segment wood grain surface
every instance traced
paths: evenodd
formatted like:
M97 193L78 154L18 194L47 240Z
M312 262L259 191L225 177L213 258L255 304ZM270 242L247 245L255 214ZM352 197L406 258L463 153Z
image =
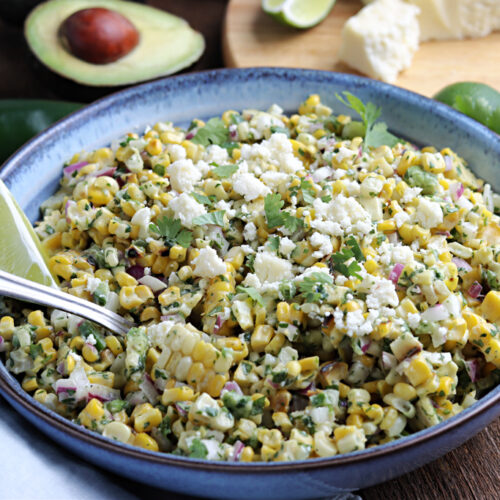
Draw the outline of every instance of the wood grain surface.
M439 459L411 473L388 482L362 490L358 494L365 500L450 500L461 499L493 500L500 499L500 450L500 420L498 420L459 448ZM18 28L0 22L0 98L24 97L29 98L60 98L59 89L49 87L38 76L38 71L25 47L22 31ZM224 12L226 5L226 0L148 0L149 4L182 16L205 35L207 43L207 51L201 59L190 71L222 67L221 38ZM127 488L140 499L145 486L116 477L112 480L126 481ZM188 499L175 494L163 493L159 490L147 497L153 499ZM72 95L72 100L76 101L83 100L81 95ZM500 50L496 50L495 58L500 56ZM483 81L488 82L486 71ZM466 65L460 65L462 73ZM420 79L426 79L427 75L421 75Z
M328 17L323 22L311 29L303 31L279 24L260 9L260 0L229 0L223 36L223 47L224 59L227 66L236 67L268 66L299 67L357 73L338 60L337 55L341 39L341 30L346 20L357 12L362 5L360 0L338 0ZM500 89L500 31L482 39L458 41L437 41L422 43L410 68L401 74L395 84L431 97L444 86L457 81L478 81L489 84Z

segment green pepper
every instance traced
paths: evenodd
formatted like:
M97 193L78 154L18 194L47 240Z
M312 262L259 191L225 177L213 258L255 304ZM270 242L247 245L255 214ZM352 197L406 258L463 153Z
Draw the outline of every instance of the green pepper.
M500 92L485 84L470 82L460 82L448 86L443 89L434 96L435 99L448 105L474 119L485 125L495 132L500 134Z
M0 142L0 164L4 161L15 151L27 141L59 119L80 108L83 104L59 101L38 100L24 99L12 99L10 100L0 100L0 136L2 139Z

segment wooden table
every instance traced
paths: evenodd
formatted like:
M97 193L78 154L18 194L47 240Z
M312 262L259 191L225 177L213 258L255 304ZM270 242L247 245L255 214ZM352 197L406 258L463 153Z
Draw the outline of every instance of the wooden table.
M385 483L358 492L365 500L408 499L429 500L436 499L466 499L491 500L500 498L500 452L499 448L500 436L500 419L458 449L431 463L409 474ZM21 30L4 24L0 20L0 98L61 98L61 95L44 85L44 81L39 78L25 47ZM168 10L189 20L192 26L204 34L207 44L207 50L201 59L190 71L221 67L222 61L220 37L226 0L149 0L148 4ZM75 95L71 97L75 101L83 100L81 96ZM142 490L137 485L137 494Z

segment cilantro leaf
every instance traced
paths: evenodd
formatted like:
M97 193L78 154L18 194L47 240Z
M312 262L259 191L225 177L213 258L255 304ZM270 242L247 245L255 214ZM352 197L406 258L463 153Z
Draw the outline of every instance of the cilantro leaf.
M236 287L236 292L242 293L246 293L249 297L261 306L263 307L265 305L262 297L258 291L255 288L251 287L245 287L240 285Z
M305 295L306 302L317 302L326 298L327 294L324 285L333 285L333 278L328 274L320 272L314 272L305 277L301 283L299 283L299 291Z
M281 198L280 194L276 193L277 194L270 194L265 197L264 204L264 208L268 227L271 229L279 226L283 225L283 217L281 213L281 209L285 203Z
M190 192L191 196L199 203L200 203L209 207L213 206L216 199L215 195L208 196L200 194L195 192Z
M346 246L340 252L334 253L331 257L330 263L332 268L347 277L354 276L359 279L362 277L358 274L361 270L361 266L358 263L366 260L357 242L353 236L351 236L345 242ZM355 259L348 265L345 263L353 258Z
M303 220L296 217L286 212L282 213L283 220L283 224L287 230L293 233L299 229L300 228L304 226L304 224Z
M276 126L271 126L270 130L272 134L277 133L282 133L286 135L287 135L288 138L290 138L290 131L288 128Z
M193 220L193 225L200 225L211 224L220 226L224 226L224 218L225 210L219 210L195 217Z
M281 226L283 226L292 233L304 225L302 220L286 212L281 212L284 203L279 193L267 195L264 201L264 207L267 224L270 229Z
M301 191L302 189L302 194L304 201L308 204L312 204L316 198L316 193L311 182L311 181L306 180L302 180L300 186Z
M189 448L189 454L188 456L192 458L201 458L203 459L207 457L208 453L208 451L205 445L200 439L196 438L194 438Z
M229 132L223 121L219 117L214 117L207 121L205 125L199 129L195 135L191 140L193 142L204 146L208 146L212 144L220 145L228 141Z
M224 165L218 166L212 170L213 174L220 178L225 178L229 177L235 173L238 169L240 165L231 164L227 164L229 165Z
M386 145L392 147L396 145L399 141L397 137L389 132L385 123L381 122L373 125L372 129L365 135L365 143L367 147L371 147L376 148L382 145Z
M150 223L149 230L155 233L162 237L167 246L171 247L177 244L185 248L188 248L192 239L192 234L189 230L182 229L182 225L180 219L173 219L166 216L158 220L156 224Z
M376 120L381 116L381 108L370 102L365 105L359 98L344 90L343 94L344 98L337 94L335 95L339 101L360 115L366 130L364 140L364 148L370 147L375 148L384 145L393 146L397 143L399 139L387 130L387 125L383 122L375 124Z
M164 177L165 175L166 170L165 166L160 164L156 164L153 168L153 172L160 176L160 177Z
M280 243L280 239L279 236L274 236L276 237L269 238L268 242L270 250L275 251L273 252L278 252Z

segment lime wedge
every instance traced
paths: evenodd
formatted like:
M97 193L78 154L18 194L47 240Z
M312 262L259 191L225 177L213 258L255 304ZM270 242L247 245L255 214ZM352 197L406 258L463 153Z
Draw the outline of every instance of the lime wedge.
M262 9L273 18L286 25L301 29L306 29L315 26L325 19L333 7L336 0L262 0Z
M0 179L0 226L2 230L0 234L0 269L35 282L49 286L57 286L55 281L51 274L47 265L45 253L28 219L22 211L4 183Z

